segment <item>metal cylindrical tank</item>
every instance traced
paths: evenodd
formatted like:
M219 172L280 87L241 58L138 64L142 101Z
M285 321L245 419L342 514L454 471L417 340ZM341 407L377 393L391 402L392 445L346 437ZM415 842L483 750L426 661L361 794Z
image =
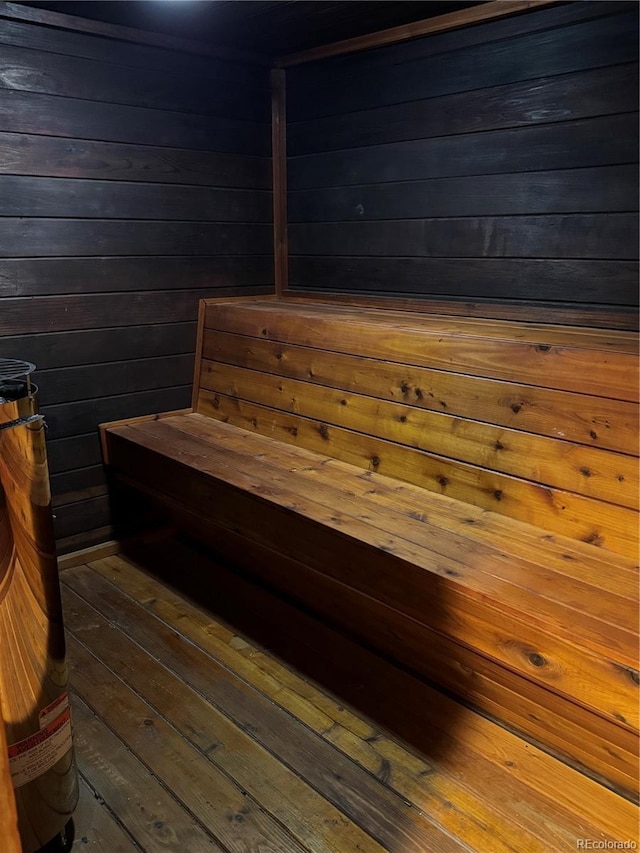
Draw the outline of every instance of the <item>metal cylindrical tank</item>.
M37 412L36 390L30 381L33 364L0 359L0 705L6 730L10 774L15 795L23 853L32 853L63 832L77 803L78 785L73 753L62 614L53 525L43 417Z

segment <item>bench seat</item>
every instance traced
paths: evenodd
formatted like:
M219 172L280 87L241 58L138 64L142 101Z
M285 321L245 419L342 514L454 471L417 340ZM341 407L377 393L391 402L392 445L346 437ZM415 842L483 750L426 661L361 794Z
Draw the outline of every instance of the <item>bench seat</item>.
M638 792L637 564L632 558L634 531L626 528L633 511L634 484L628 438L633 424L631 385L620 368L632 348L619 345L615 353L602 332L579 335L579 330L546 330L552 353L564 334L572 365L586 361L589 348L607 353L590 375L548 368L546 387L514 386L518 367L501 358L475 363L469 340L481 351L505 345L512 354L532 329L491 326L491 336L456 319L447 339L443 321L406 315L388 317L326 307L267 302L204 305L200 341L202 359L196 371L194 410L106 425L103 437L109 464L118 478L152 496L178 525L213 547L226 560L397 661L627 796ZM494 421L519 416L527 431L429 411L424 398L438 381L444 386L440 401ZM472 459L474 441L502 442L507 471L490 470ZM461 372L472 361L474 374L427 367L446 352L445 361ZM393 384L387 358L404 359ZM601 397L606 382L615 383L617 399ZM552 438L560 422L574 440ZM530 366L523 371L530 383L542 370ZM413 403L385 402L398 391ZM437 359L428 353L424 341L439 344ZM425 453L422 442L435 444L439 455ZM524 500L528 493L536 506L532 514ZM452 339L462 334L466 354ZM605 537L615 550L596 547ZM368 326L361 335L352 328L358 323ZM587 522L576 508L591 512ZM426 457L427 477L419 468Z

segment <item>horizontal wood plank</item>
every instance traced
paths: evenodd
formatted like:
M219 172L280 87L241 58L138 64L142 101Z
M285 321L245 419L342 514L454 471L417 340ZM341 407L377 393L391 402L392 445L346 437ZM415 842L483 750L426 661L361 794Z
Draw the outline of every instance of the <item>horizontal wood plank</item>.
M189 385L128 393L109 397L45 406L41 409L49 428L48 434L50 439L68 438L72 436L86 434L95 429L97 438L97 424L121 419L154 413L164 409L170 410L185 409L189 401Z
M359 71L372 73L381 67L385 67L389 59L397 65L507 39L541 32L551 28L571 25L632 11L634 7L630 0L595 0L587 6L568 6L555 3L540 9L529 8L526 14L484 21L481 26L470 26L429 34L428 38L414 38L343 56L328 57L321 62L305 63L288 71L290 78L295 78L298 84L311 87L320 82L336 81Z
M370 67L343 64L341 78L332 80L321 76L318 83L292 74L288 94L288 106L292 120L297 121L319 116L339 114L361 109L546 77L638 60L638 47L634 32L637 22L635 9L595 20L579 21L571 25L554 27L549 18L550 28L498 41L478 44L459 50L412 59L408 62L395 62L373 86L367 85ZM534 63L522 63L522 56L536 57Z
M270 255L242 255L234 256L214 255L174 256L162 254L158 256L11 258L0 259L0 297L50 296L60 294L85 294L130 291L196 290L200 288L243 287L268 284L274 278Z
M634 141L637 131L637 116L632 113L530 127L393 143L362 148L292 157L289 170L289 186L291 190L420 180L471 175L483 175L544 170L579 168L636 163Z
M245 429L271 435L286 443L297 444L320 453L326 453L356 466L403 480L431 491L544 528L551 533L557 533L595 544L632 557L637 553L636 511L602 503L574 494L555 490L475 466L348 431L294 415L275 412L271 409L204 391L200 393L196 411Z
M108 36L106 31L103 36L49 26L35 26L27 20L13 20L3 17L0 21L0 43L13 46L106 62L121 66L165 71L169 65L174 73L195 74L210 81L227 80L257 88L264 88L267 84L267 71L259 65L221 57L206 57L133 42L129 43ZM86 19L74 18L76 23L97 24ZM5 14L7 4L2 7ZM105 31L109 27L105 22ZM67 16L66 23L71 21Z
M127 67L44 51L3 45L0 57L0 79L3 88L144 107L152 102L156 108L267 122L269 105L267 88L254 90L241 83L226 81L205 87L200 86L198 75L174 74L169 66L163 70Z
M84 494L79 501L54 507L54 529L57 540L63 540L78 534L83 534L88 531L105 528L111 523L111 510L109 498L105 493L94 498Z
M300 416L326 425L328 431L332 425L452 459L460 460L556 488L621 505L636 507L638 490L635 459L621 454L569 443L565 439L537 436L517 430L496 427L469 420L464 422L449 413L417 410L410 402L390 402L355 393L236 367L204 361L201 374L201 387L210 392L203 400L214 401L216 393L226 398L237 396L265 407Z
M17 133L77 139L74 144L80 153L86 150L84 140L139 144L155 147L186 149L187 153L173 155L179 159L184 156L188 165L194 158L189 155L189 151L221 152L232 155L246 154L268 157L270 152L270 125L258 122L242 121L226 117L209 116L158 109L152 106L140 107L84 100L79 97L66 96L63 102L55 95L0 88L0 115L3 131ZM68 151L62 159L68 159Z
M288 146L291 156L425 138L541 124L560 119L571 120L635 111L637 104L637 64L621 65L577 72L529 81L396 104L390 106L305 121L291 121L288 125ZM291 71L294 80L299 71Z
M245 570L249 579L266 585L273 592L286 597L290 606L324 619L334 628L341 628L350 636L431 682L436 681L491 718L502 721L534 741L596 773L596 778L608 780L627 793L637 789L637 762L635 756L634 735L543 689L533 682L501 667L469 648L431 631L372 598L359 593L349 586L310 569L304 562L290 560L275 547L271 550L234 532L176 508L176 521L200 541L204 542L220 556ZM411 707L423 722L428 711L412 695ZM585 730L593 733L586 743ZM439 754L447 762L446 751ZM456 728L454 715L450 720Z
M328 298L335 304L357 307L373 307L396 311L406 311L457 318L463 317L536 323L552 325L637 332L639 324L635 312L606 305L590 303L535 302L530 299L518 301L476 298L472 300L444 296L436 297L424 292L413 296L393 295L389 293L381 295L362 294L334 291L328 295L320 290L306 290L289 288L284 295L288 301L308 304L326 303ZM509 262L501 259L501 265Z
M143 182L221 187L236 187L268 190L270 186L269 159L263 158L210 152L187 151L176 148L161 148L148 145L141 146L79 139L71 144L62 137L0 132L0 173L24 176ZM26 193L29 185L25 182L22 187ZM45 188L46 184L40 183L36 185Z
M633 454L637 451L637 408L631 403L575 394L530 386L389 363L385 361L241 336L228 333L204 330L202 359L309 382L311 377L316 384L397 402L410 402L412 406L526 431Z
M398 248L407 244L394 240L393 252L380 251L376 239L365 253L357 237L367 229L346 226L342 223L364 223L373 220L404 220L453 216L489 216L515 214L537 214L633 211L638 207L637 166L601 166L600 167L449 178L434 178L425 182L370 184L354 187L324 188L291 192L289 197L291 254L370 254L373 249L380 254L413 254ZM349 250L339 249L331 238L332 232L325 233L327 224L339 223L344 234L349 236ZM410 233L416 224L407 221L400 223L386 223L391 236L400 226Z
M49 217L93 219L128 219L145 220L242 223L271 222L271 195L268 191L224 189L212 187L193 187L124 182L113 180L103 181L66 178L47 178L0 175L0 215L8 217Z
M5 217L0 238L0 257L135 255L269 255L271 230L268 224L215 223L203 222L195 224L184 222L150 222L142 220L76 219L34 218L26 219Z
M609 312L617 307L628 317L629 328L638 326L634 319L638 296L635 285L638 275L638 261L491 257L474 258L376 257L317 257L292 255L290 259L290 282L297 293L316 293L330 299L349 294L365 299L369 296L439 300L440 313L454 313L465 316L508 316L509 305L512 318L527 321L533 316L543 318L542 322L554 322L608 327L607 313L597 314L598 309ZM459 305L455 302L464 299L475 302ZM571 310L578 312L571 318ZM392 291L389 282L395 283ZM584 312L581 323L580 311Z
M88 498L101 497L108 493L106 471L102 465L95 465L49 476L52 495L52 503L54 508Z
M610 398L637 401L635 349L638 341L632 333L547 328L535 325L502 323L498 321L466 320L401 313L387 317L379 325L374 308L355 310L339 306L314 312L313 306L303 311L300 305L287 308L284 303L272 306L253 303L237 313L232 305L207 305L205 328L242 334L268 340L387 360L393 362L433 368ZM607 360L598 353L611 352Z
M115 395L188 385L193 375L194 359L192 354L180 354L180 355L119 361L103 364L42 370L37 371L40 405L44 407Z
M102 461L100 442L97 430L66 438L54 438L49 434L47 442L47 449L49 470L52 477L59 473L70 472L87 467L101 465Z
M149 358L187 353L193 350L195 339L195 322L167 323L130 327L21 335L4 335L0 340L0 358L25 358L43 370L104 363L139 358Z
M543 258L625 259L636 260L637 254L630 237L638 228L638 216L634 212L597 214L441 218L360 223L317 223L293 227L292 254L326 254L333 257L356 256L371 256L474 258Z
M0 318L0 333L12 335L37 334L46 331L54 332L177 322L192 322L196 320L199 300L215 293L268 292L270 288L214 288L209 290L149 291L108 294L98 293L83 297L79 293L74 295L45 297L35 300L29 297L7 298L3 300Z
M220 46L213 46L209 43L192 40L122 25L116 25L72 15L68 15L43 9L25 7L19 4L3 0L1 8L2 17L12 20L26 21L47 26L116 39L121 41L160 47L189 54L202 54L208 57L229 59L263 66L268 64L267 57L258 53Z

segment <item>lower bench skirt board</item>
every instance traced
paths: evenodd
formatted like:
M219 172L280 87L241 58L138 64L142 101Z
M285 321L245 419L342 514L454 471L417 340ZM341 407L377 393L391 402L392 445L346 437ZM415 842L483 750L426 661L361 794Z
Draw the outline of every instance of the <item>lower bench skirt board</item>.
M273 481L272 489L279 497L270 496L268 477L259 482L238 466L232 440L228 449L230 475L218 477L197 470L197 451L176 439L171 460L159 450L141 446L132 431L120 426L107 432L110 461L124 479L155 497L186 529L215 548L224 557L398 661L461 696L471 704L622 791L634 791L637 786L636 738L629 720L634 708L635 695L626 664L618 661L616 644L598 654L594 637L584 644L579 636L571 640L572 626L559 626L557 636L536 611L537 604L543 612L549 601L530 593L531 613L519 615L489 595L478 594L456 579L455 561L442 558L436 571L426 571L385 550L383 539L372 545L364 541L361 522L334 509L323 520L308 518L292 498L283 500L283 485ZM217 433L223 454L225 429L237 436L245 431L210 422ZM428 515L428 498L425 494L422 510ZM305 453L321 464L322 456ZM247 462L255 458L247 445ZM309 486L309 499L313 501L313 485ZM366 474L354 468L354 477Z

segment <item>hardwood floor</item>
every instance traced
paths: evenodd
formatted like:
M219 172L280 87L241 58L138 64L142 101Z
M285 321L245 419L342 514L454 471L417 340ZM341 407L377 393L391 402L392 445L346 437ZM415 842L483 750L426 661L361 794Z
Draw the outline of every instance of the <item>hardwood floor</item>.
M633 804L486 719L464 707L204 555L176 540L161 540L128 556L113 555L64 569L61 574L73 697L75 744L81 779L81 800L74 819L74 852L94 849L111 853L198 853L205 850L233 853L436 853L541 853L580 849L580 840L599 842L637 841L637 809Z

